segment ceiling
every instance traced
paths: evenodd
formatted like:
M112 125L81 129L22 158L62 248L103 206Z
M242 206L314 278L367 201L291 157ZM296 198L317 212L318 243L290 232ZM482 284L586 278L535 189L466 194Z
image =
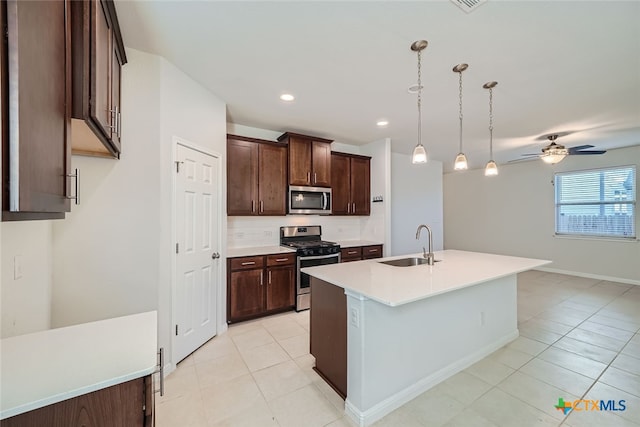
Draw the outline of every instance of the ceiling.
M458 76L451 68L458 63L470 64L463 74L463 146L471 168L482 168L489 158L489 93L481 85L492 80L499 82L493 91L494 159L500 164L543 148L547 134L560 133L559 143L569 146L591 144L602 150L640 144L640 1L487 1L468 14L449 0L408 2L398 1L275 2L217 1L116 1L125 46L161 55L195 79L227 104L228 122L276 131L294 131L359 146L389 136L394 152L410 154L417 141L417 97L406 90L417 81L417 55L409 49L412 42L424 38L430 43L422 55L423 104L422 113L422 140L431 159L441 160L449 171L459 150ZM291 104L281 101L278 95L287 92L297 96ZM376 121L383 118L389 121L387 128L377 128Z

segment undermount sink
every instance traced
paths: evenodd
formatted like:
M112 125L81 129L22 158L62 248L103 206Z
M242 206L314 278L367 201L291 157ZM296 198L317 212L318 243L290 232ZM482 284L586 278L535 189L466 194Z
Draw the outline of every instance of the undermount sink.
M427 259L423 258L415 257L405 258L393 260L385 261L381 261L380 263L393 266L400 267L405 267L421 265L427 263ZM439 262L442 260L434 260L434 262Z

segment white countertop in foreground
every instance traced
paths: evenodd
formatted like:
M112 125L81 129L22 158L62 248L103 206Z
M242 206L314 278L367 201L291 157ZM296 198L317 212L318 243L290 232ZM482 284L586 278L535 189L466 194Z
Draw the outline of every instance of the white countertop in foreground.
M0 340L0 420L104 388L148 375L155 371L157 362L157 311L152 311L133 315L38 332Z
M549 263L552 261L453 250L435 252L435 260L442 260L433 266L423 265L407 267L397 267L379 263L383 261L412 257L422 257L422 253L377 259L305 268L301 270L312 276L389 306L397 306L469 286L532 269Z
M290 253L295 253L295 250L293 249L281 246L272 246L249 247L243 248L227 248L227 258L241 257L250 256L256 256L273 254Z

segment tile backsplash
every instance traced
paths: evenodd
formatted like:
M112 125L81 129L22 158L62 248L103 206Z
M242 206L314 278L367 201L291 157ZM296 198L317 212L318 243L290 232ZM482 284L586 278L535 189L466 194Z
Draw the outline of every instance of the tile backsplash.
M227 247L232 248L237 248L261 246L279 245L279 230L281 226L303 225L322 225L322 239L334 241L357 239L361 238L360 217L341 217L310 215L290 215L288 216L266 217L238 217L230 216L227 220Z

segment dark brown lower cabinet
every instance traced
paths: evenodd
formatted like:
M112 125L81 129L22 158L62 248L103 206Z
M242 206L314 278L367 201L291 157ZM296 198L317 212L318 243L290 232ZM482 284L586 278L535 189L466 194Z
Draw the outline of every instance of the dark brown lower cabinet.
M343 248L341 250L341 262L346 262L357 261L367 259L381 258L383 253L383 245L368 245L366 246L362 246Z
M347 394L347 305L344 289L318 279L311 276L310 342L310 351L316 360L315 371L344 399Z
M227 291L228 295L227 308L227 319L229 323L258 317L292 309L295 305L295 289L294 266L296 258L295 253L247 257L228 258L228 272Z
M18 415L0 421L1 427L154 427L153 408L153 389L151 375L126 382L50 405Z

